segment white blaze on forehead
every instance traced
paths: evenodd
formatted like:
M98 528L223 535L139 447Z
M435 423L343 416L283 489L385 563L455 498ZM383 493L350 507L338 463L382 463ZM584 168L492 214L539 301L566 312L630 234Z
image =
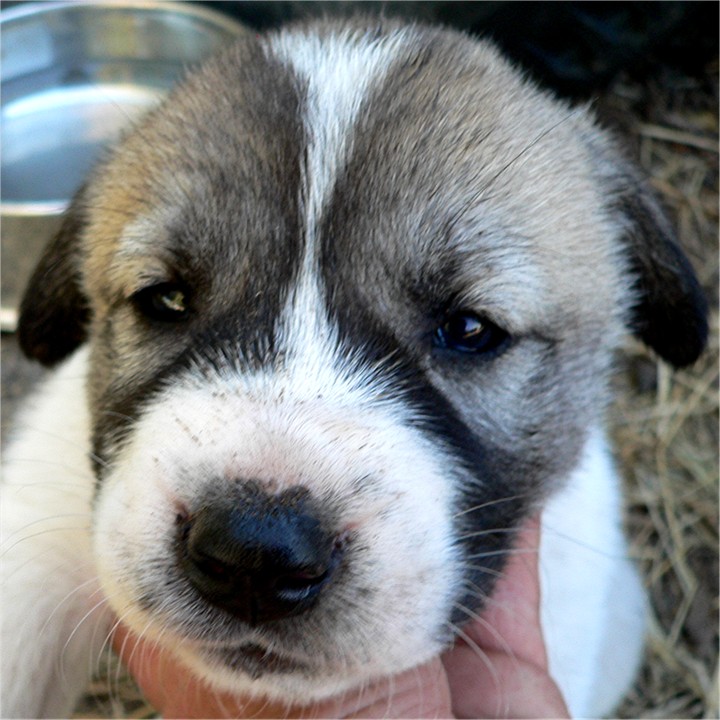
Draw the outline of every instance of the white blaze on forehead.
M298 32L277 34L268 40L267 50L299 77L303 84L305 95L303 122L307 143L300 202L304 217L305 249L302 267L295 291L291 294L279 329L286 346L300 367L316 366L320 355L328 363L336 346L334 332L327 322L318 276L318 230L324 210L332 194L335 183L352 153L352 140L361 109L370 92L382 84L392 63L410 43L411 30L404 28L380 37L355 29L319 37Z
M307 149L303 194L308 248L312 251L318 222L339 171L348 157L352 146L353 127L370 89L381 84L392 62L408 42L409 30L403 29L377 39L367 32L355 29L322 37L295 32L276 35L269 40L269 48L276 58L295 73L303 82L306 94L303 121L308 144Z

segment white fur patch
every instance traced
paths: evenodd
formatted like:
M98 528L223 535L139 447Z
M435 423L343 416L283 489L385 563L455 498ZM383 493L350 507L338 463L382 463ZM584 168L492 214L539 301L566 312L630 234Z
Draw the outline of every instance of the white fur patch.
M332 192L335 180L352 151L353 128L370 89L381 84L392 62L409 42L412 31L406 28L376 40L359 30L348 30L340 34L321 37L314 34L282 33L269 39L267 48L306 83L306 102L304 107L303 124L308 140L307 158L303 170L300 205L305 216L305 251L299 281L290 297L278 330L295 362L293 367L299 368L298 385L318 382L317 392L325 393L337 383L337 377L343 375L356 389L367 387L372 375L372 369L361 371L351 358L335 358L334 377L328 377L326 370L337 351L337 337L326 319L317 274L318 263L317 230L326 203Z
M544 511L540 561L542 600L541 612L551 672L561 688L573 717L601 717L614 708L619 695L628 689L636 674L641 657L646 613L645 599L637 571L627 556L627 547L621 523L622 512L621 487L610 456L604 434L596 429L587 441L581 461L564 490L552 497ZM582 644L583 652L578 652L578 644Z
M352 151L353 128L369 90L382 82L392 61L408 41L412 30L406 28L379 39L373 39L365 32L354 30L322 37L313 34L281 33L269 39L267 48L305 83L306 99L303 115L303 123L308 143L306 160L303 170L300 205L304 214L305 251L299 281L286 309L280 331L291 343L296 352L305 352L306 347L321 348L321 357L333 352L336 346L335 335L322 314L322 293L316 276L318 263L317 230L324 209L338 175Z
M409 30L405 29L380 39L369 38L365 32L347 30L342 34L320 37L316 34L282 33L271 38L267 44L273 54L287 66L296 72L307 85L303 122L308 139L308 148L302 200L305 208L308 255L312 263L316 226L337 176L352 146L353 127L367 94L369 88L379 84L402 46L408 42Z
M15 421L16 438L3 455L3 472L0 487L0 638L0 668L2 717L69 717L79 692L84 688L98 661L101 648L106 639L107 605L99 588L90 542L91 504L94 482L88 455L89 421L85 402L86 352L82 351L71 360L42 387L42 392L28 399L25 411Z

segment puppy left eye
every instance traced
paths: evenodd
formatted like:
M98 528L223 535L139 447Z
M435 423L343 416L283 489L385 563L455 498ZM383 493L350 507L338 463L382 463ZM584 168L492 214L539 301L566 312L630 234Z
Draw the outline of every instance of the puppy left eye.
M186 319L189 312L188 293L186 289L179 284L171 283L162 283L142 289L132 297L141 314L153 320L164 322L175 322Z
M500 349L509 338L508 333L490 321L472 312L460 312L450 315L435 332L433 338L434 347L460 352L478 354L487 353Z

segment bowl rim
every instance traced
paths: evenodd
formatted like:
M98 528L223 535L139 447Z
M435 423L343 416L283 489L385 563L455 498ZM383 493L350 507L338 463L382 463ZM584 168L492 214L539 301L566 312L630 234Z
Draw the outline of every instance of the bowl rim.
M22 3L0 10L0 26L20 19L51 14L63 10L71 9L80 11L134 10L159 12L193 17L226 29L231 33L237 35L245 28L243 24L218 10L201 6L195 3L172 0L90 0L79 3L75 0L48 0Z

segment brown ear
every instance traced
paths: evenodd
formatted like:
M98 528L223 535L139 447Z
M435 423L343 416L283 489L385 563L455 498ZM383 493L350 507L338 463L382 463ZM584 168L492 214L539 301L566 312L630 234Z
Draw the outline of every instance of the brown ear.
M46 248L30 279L21 303L18 327L18 337L21 348L26 355L48 366L52 366L70 354L86 339L89 307L81 287L80 266L80 236L85 225L85 211L82 189L67 211L59 230Z
M656 197L633 177L626 191L619 198L619 209L627 218L628 230L626 238L629 248L630 267L636 281L637 299L631 313L630 326L634 334L664 359L676 367L687 366L697 359L705 347L708 333L707 302L690 262L675 241L673 228Z

